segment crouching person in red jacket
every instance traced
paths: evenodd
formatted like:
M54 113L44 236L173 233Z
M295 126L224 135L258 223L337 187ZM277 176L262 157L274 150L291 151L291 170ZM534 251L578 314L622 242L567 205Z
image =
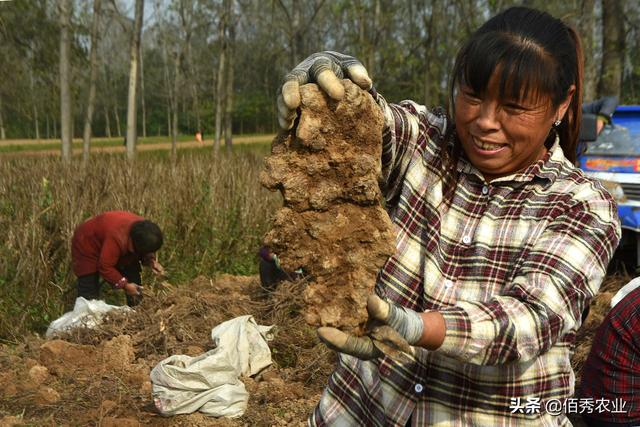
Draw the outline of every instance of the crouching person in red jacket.
M72 256L74 273L78 278L77 282L78 296L88 299L99 299L100 277L115 288L125 290L128 306L137 305L141 299L141 264L150 267L156 275L164 275L164 270L156 258L155 252L159 250L163 243L163 234L158 225L135 214L124 211L109 211L88 220L77 227L72 238Z

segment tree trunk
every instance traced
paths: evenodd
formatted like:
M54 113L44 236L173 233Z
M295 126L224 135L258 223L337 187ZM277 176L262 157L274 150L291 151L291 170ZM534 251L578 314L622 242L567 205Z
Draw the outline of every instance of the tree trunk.
M438 45L440 42L440 24L443 20L445 14L442 0L434 0L431 4L431 11L429 15L423 10L423 23L426 30L426 38L423 44L425 50L424 95L423 103L428 106L440 105L441 101L441 86L442 72L443 68L438 57Z
M70 72L70 28L71 0L61 0L59 4L60 8L60 56L59 60L60 86L60 108L61 126L62 158L64 162L70 162L72 154L71 113Z
M50 139L50 125L49 116L47 113L45 116L46 134L46 139Z
M38 109L37 103L38 97L35 91L35 86L33 72L33 65L29 71L30 82L31 100L31 104L34 123L34 132L36 140L40 141L39 124Z
M115 101L116 103L114 106L114 115L116 123L116 130L118 138L122 138L122 133L120 120L117 102L117 98Z
M302 60L303 42L303 30L301 20L301 6L299 0L292 0L292 20L291 24L292 28L292 38L291 42L292 48L292 66L296 65Z
M289 42L289 51L291 66L292 68L302 60L302 55L305 50L305 35L311 25L317 14L324 4L325 0L314 1L314 9L310 18L303 23L301 0L291 0L291 13L287 8L282 0L279 0L278 4L285 14L285 18L289 28L288 34Z
M225 83L225 62L226 64L225 55L225 49L223 46L219 58L216 94L215 128L214 148L214 152L218 153L220 146L222 130L223 106Z
M194 16L193 1L188 2L181 2L179 9L181 20L181 24L185 35L184 44L184 59L186 67L186 81L189 85L189 89L192 97L192 108L195 115L196 122L195 127L195 132L201 132L201 122L199 106L198 86L197 85L198 80L196 75L192 53L193 17ZM187 123L187 127L191 129L190 115L186 114ZM187 105L186 102L182 104Z
M233 0L231 0L228 11L228 44L227 55L228 59L227 64L225 99L225 144L227 153L231 153L232 149L232 121L233 103L234 67L235 30L236 24L233 9Z
M198 79L196 75L195 70L193 63L193 59L191 56L191 47L187 45L188 53L186 57L190 76L191 86L193 101L193 109L195 113L196 125L196 132L202 132L201 118L200 113L199 102L198 89L197 85Z
M226 60L227 42L226 38L228 17L227 15L228 5L230 0L224 0L224 9L219 26L220 53L219 57L216 93L215 129L214 148L214 154L219 152L222 130L224 109L224 105L226 82Z
M136 99L138 65L138 56L140 49L140 43L142 24L144 0L136 0L135 7L135 21L131 39L130 54L130 67L128 91L127 120L127 132L126 143L127 159L131 161L135 159L137 134L136 121L137 106Z
M181 56L177 47L174 60L173 102L173 107L172 130L171 158L176 159L177 149L178 121L178 99L179 83L179 79L181 60Z
M373 79L375 75L376 71L375 55L378 50L378 46L381 38L380 35L382 29L381 26L381 4L380 0L375 1L374 17L374 21L372 26L371 35L372 41L368 44L369 48L366 56L368 75Z
M100 8L101 0L94 0L93 9L93 17L91 37L90 68L90 80L86 114L84 123L83 142L83 162L87 162L89 158L89 154L92 132L92 122L94 110L96 94L96 86L98 69L97 56L98 30L99 26Z
M167 105L167 136L170 137L171 135L171 131L172 127L171 122L171 109L170 105Z
M5 140L6 138L6 134L5 130L3 113L2 102L2 98L0 95L0 140Z
M140 43L140 49L139 53L140 63L140 87L141 91L140 96L141 101L142 123L142 133L144 138L148 137L147 136L146 110L145 98L144 79L143 57L142 50L142 43Z
M105 105L103 109L104 113L105 123L105 135L109 138L113 137L112 136L111 132L110 119L106 105Z
M37 106L34 102L33 106L34 124L35 136L36 140L40 141L39 124L39 119Z
M174 101L174 97L171 83L170 79L170 75L168 61L168 49L166 41L163 36L162 40L163 52L163 59L164 81L167 92L167 137L171 137L172 133L172 124L171 115Z
M624 18L621 0L602 0L603 20L602 30L603 46L602 66L598 88L598 97L615 95L619 97L621 93L621 85L624 57L625 41Z
M582 4L579 25L579 29L582 41L585 61L584 59L583 100L588 101L595 99L596 89L596 64L594 58L594 40L595 16L594 12L595 0L582 0Z

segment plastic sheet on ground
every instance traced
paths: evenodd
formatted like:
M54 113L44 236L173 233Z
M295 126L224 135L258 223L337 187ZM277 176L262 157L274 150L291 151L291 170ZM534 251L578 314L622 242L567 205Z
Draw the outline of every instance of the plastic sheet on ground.
M234 418L243 415L247 407L248 395L244 385L239 379L241 375L253 376L271 364L271 353L267 343L272 326L262 326L257 324L251 315L245 315L226 321L212 329L211 336L216 347L200 356L174 355L158 363L150 373L153 386L154 404L160 413L166 416L191 413L198 410L208 416Z
M634 290L640 286L640 277L637 277L629 282L618 291L614 296L611 301L611 309L627 295Z
M82 327L93 328L102 322L104 316L109 312L113 310L124 311L131 310L126 306L118 306L110 305L101 300L88 300L82 297L78 297L75 302L74 309L66 313L59 318L53 321L49 326L46 333L46 337L50 338L58 333L63 332L76 327Z

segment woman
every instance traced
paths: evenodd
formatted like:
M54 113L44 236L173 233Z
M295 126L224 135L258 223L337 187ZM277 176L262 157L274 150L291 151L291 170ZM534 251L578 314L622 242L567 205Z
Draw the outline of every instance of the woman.
M320 328L320 338L340 353L339 363L310 421L310 425L440 425L531 426L570 425L561 404L573 394L574 377L569 360L583 309L598 290L620 235L615 203L603 187L574 167L582 91L582 53L577 34L564 23L543 12L517 6L497 15L477 30L459 52L452 74L450 116L409 101L391 105L373 89L369 89L384 113L382 168L387 209L397 228L397 251L380 270L375 295L368 299L369 316L390 326L412 346L402 357L388 357L394 344L374 330L369 337L354 338L332 328ZM356 59L332 52L312 55L289 74L278 100L280 126L291 128L299 101L298 85L316 81L332 98L342 97L338 77L346 75L363 88L372 87L365 69Z
M71 244L73 268L77 281L78 296L87 299L98 299L101 285L100 277L115 289L124 289L128 306L135 306L141 302L141 264L150 267L153 273L158 276L164 275L164 267L157 261L156 253L163 245L163 233L158 225L133 213L125 211L108 211L89 219L78 226L74 233Z

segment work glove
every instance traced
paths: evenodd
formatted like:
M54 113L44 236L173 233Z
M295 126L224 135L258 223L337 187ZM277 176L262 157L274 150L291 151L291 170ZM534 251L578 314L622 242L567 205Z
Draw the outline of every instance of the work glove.
M423 320L419 313L404 307L398 306L383 300L373 293L367 300L367 309L369 317L366 327L366 335L358 337L347 334L335 328L327 327L318 328L318 336L328 347L338 352L351 355L363 360L367 360L387 356L399 361L409 361L415 356L415 349L411 346L418 342L422 336L424 328Z
M281 128L285 130L291 129L296 117L296 111L301 101L299 86L309 83L317 83L333 100L341 100L344 95L344 88L340 80L347 77L364 90L371 90L372 82L367 71L360 61L353 57L332 51L323 51L325 52L314 53L299 64L285 76L285 82L281 88L277 97L278 121Z

